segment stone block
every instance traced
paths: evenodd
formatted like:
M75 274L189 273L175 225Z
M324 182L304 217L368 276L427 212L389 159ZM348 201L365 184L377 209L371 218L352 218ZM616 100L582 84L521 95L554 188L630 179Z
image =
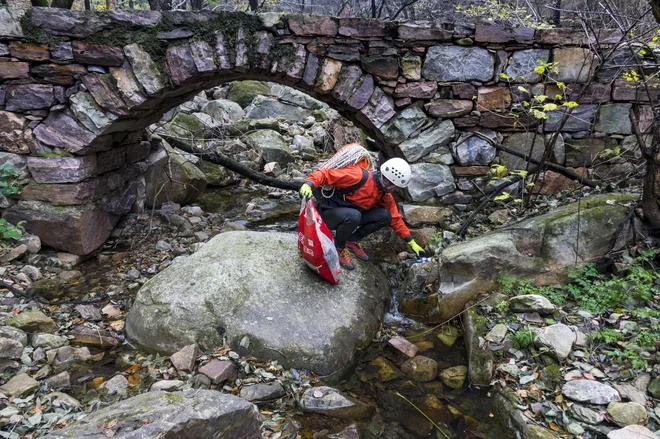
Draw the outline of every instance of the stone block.
M407 79L413 81L417 81L421 79L421 74L422 60L420 56L415 55L408 51L401 59L400 63L402 75Z
M602 67L598 70L596 78L600 81L607 81L608 83L613 80L621 77L622 73L630 70L632 66L636 64L634 55L630 48L624 45L611 52L604 62ZM633 47L633 51L640 49Z
M612 88L612 84L608 82L609 83L592 83L588 85L577 83L566 85L565 92L561 90L554 84L548 84L546 87L545 95L552 97L565 94L568 100L575 100L582 92L582 96L576 101L580 104L596 104L609 102Z
M439 46L434 46L429 48L422 68L422 77L428 80L441 81L458 81L462 82L477 81L481 81L485 82L493 79L495 62L493 54L484 49L477 47Z
M312 88L315 84L317 75L319 70L320 62L320 58L314 54L310 53L307 60L302 78L302 85L308 88Z
M542 134L531 132L525 133L513 133L504 140L504 146L516 152L527 155L538 161L542 160L544 155L546 142L550 140L551 135L544 136ZM501 164L512 170L525 170L532 171L536 170L537 166L528 162L524 159L502 151L499 154ZM551 160L559 165L563 165L565 158L565 147L562 135L560 135L554 145Z
M13 223L20 221L26 221L26 230L38 236L43 244L75 254L80 255L88 254L103 244L110 234L118 217L112 217L101 208L91 203L81 206L64 207L60 206L54 206L48 203L36 201L21 201L7 211L7 220Z
M360 46L355 45L353 46L345 46L333 45L328 48L327 56L330 58L342 61L347 61L352 62L360 60Z
M554 195L564 190L573 190L580 187L580 183L573 180L563 175L553 171L546 171L541 174L539 178L539 182L532 188L532 192L544 195ZM587 168L568 168L583 178L587 178L589 177Z
M81 182L70 184L44 184L32 183L24 187L21 192L21 200L28 201L43 201L48 202L54 205L81 205L89 202L98 200L108 193L110 189L105 183L104 179L92 178Z
M530 43L534 41L534 28L520 27L496 26L488 25L477 25L475 31L475 41L479 42L496 43Z
M553 62L558 63L557 67L558 73L547 72L548 77L555 81L568 83L585 82L589 79L595 66L595 61L593 53L589 49L583 48L555 48L552 52Z
M648 92L642 83L627 81L622 79L614 80L614 83L612 93L612 99L615 101L642 102L648 102L652 99L655 103L660 97L660 81L649 81L649 85Z
M472 177L488 175L490 171L490 166L471 166L467 167L457 166L453 168L453 170L456 177Z
M337 83L331 93L331 96L335 99L341 102L345 102L350 97L359 81L362 76L362 71L358 66L352 65L344 65L340 73Z
M477 89L470 84L464 83L458 84L452 84L450 88L453 99L464 99L471 100L477 96Z
M32 25L40 28L51 35L66 36L80 38L85 38L98 32L106 26L99 15L93 14L85 14L81 12L72 12L68 10L56 8L36 8L31 11L32 13L31 19Z
M331 92L335 85L339 76L342 66L341 62L330 58L326 58L323 63L320 76L317 79L314 90L322 94L328 94Z
M28 157L28 166L33 178L38 183L62 183L79 182L96 174L97 168L97 160L95 155L89 155L78 157L58 157L50 158Z
M599 106L597 122L595 128L596 131L608 134L632 134L632 129L630 115L632 104L607 104Z
M72 42L60 42L58 43L51 43L49 46L51 60L58 63L66 63L70 62L74 60L73 55Z
M486 112L481 114L479 121L479 125L486 128L497 129L508 129L521 130L535 127L541 122L531 115L523 115L519 117L515 117L512 115L502 113ZM455 120L455 124L458 125Z
M551 52L547 49L527 49L513 52L510 63L503 73L511 77L511 82L518 83L535 83L540 81L542 76L534 72L534 70L538 65L537 60L547 64Z
M511 104L511 96L507 88L503 87L479 87L478 92L477 107L477 111L500 110L506 110Z
M146 97L143 92L142 88L131 68L129 63L126 60L121 67L110 67L109 71L116 83L117 87L123 99L128 105L129 107L138 106L146 101Z
M383 79L397 79L399 74L399 62L397 57L381 55L375 55L371 56L363 56L361 60L361 65L363 70L368 73Z
M29 64L24 62L0 62L0 80L15 79L23 79L29 77Z
M299 15L292 15L288 16L288 24L290 29L295 35L310 36L333 36L337 35L338 27L334 18L327 16L318 16L303 14Z
M604 138L586 138L584 139L574 139L566 140L565 144L566 154L565 166L573 168L587 167L591 167L595 158L606 148L606 144Z
M424 107L427 113L434 117L441 118L453 118L463 116L469 114L473 108L473 102L470 100L448 99L439 99L427 103Z
M219 384L225 381L234 381L237 377L237 372L236 367L232 361L228 360L224 360L212 359L210 362L199 368L198 372L209 377L214 384Z
M382 37L386 35L386 22L378 19L362 18L339 18L339 28L338 33L343 36L360 38L369 37Z
M148 95L154 95L163 90L164 86L160 79L160 74L156 65L148 53L137 44L131 44L124 47L124 53L129 62L138 81L142 86Z
M368 102L374 91L374 81L372 76L368 74L362 75L357 85L356 86L355 90L346 102L347 106L351 109L356 111L362 109L366 104Z
M76 62L83 64L87 64L105 66L118 66L122 65L124 58L123 48L119 47L92 44L82 41L73 41L72 46L73 56Z
M397 30L399 39L406 40L422 40L449 41L452 37L452 31L443 28L441 23L433 21L405 21L407 22L400 23Z
M128 115L129 112L128 108L122 98L115 93L115 88L112 84L112 76L108 74L90 73L82 77L82 81L89 92L93 95L96 102L102 107L117 115Z
M588 104L586 105L581 105L573 109L566 122L561 130L567 132L589 131L592 127L592 123L595 117L598 106ZM559 110L555 111L547 112L548 118L545 123L544 130L548 132L556 131L564 114L564 110Z
M28 43L20 41L14 41L9 44L9 48L11 56L22 60L39 62L48 61L50 57L48 46L44 45Z
M0 111L0 149L11 153L22 154L30 154L30 147L34 141L32 130L28 128L29 121L20 115L10 112L4 111Z
M438 89L437 82L433 81L420 81L416 82L410 82L402 84L398 84L394 92L394 98L401 98L406 97L418 99L429 99L433 97Z
M37 78L41 78L46 82L59 85L73 85L78 77L87 73L87 69L83 65L73 64L62 65L58 64L43 64L32 67L31 74Z
M175 85L180 85L192 80L197 73L197 71L192 53L188 45L184 44L168 48L166 55L167 65L168 65L170 77Z
M26 11L24 10L14 10L6 8L0 8L0 38L23 38L24 36L20 22L20 19Z
M554 28L550 29L538 29L536 32L536 41L541 44L550 45L561 45L574 46L585 45L587 41L586 35L583 30L579 30L566 28Z
M369 127L374 127L379 129L393 117L397 113L394 109L394 103L392 98L384 93L379 87L376 86L371 96L363 107L358 113L357 118L363 123Z
M54 94L52 85L36 84L23 84L19 85L9 85L6 89L6 110L11 111L21 111L43 109L50 108L55 102Z
M46 120L37 126L34 130L35 137L41 142L47 145L65 150L71 153L78 154L88 154L109 149L112 142L112 138L108 136L102 137L98 137L91 132L84 128L67 112L51 112Z

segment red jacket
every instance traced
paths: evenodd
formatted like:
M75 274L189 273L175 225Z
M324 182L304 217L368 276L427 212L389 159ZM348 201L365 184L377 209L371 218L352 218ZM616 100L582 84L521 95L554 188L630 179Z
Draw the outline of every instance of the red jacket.
M369 177L363 186L353 193L346 195L346 199L356 206L365 210L369 210L375 207L381 207L386 209L390 212L392 219L390 225L399 237L408 241L412 239L409 230L405 224L399 212L395 201L392 195L379 189L374 181L372 172L370 170ZM358 166L350 166L339 169L320 169L313 172L306 181L313 189L322 186L333 186L339 189L347 188L361 182L363 168Z

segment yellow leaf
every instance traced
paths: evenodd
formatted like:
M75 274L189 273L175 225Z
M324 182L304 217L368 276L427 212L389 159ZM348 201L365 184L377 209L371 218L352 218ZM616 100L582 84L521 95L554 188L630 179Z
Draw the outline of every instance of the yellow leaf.
M526 88L522 86L518 86L518 90L522 92L529 93L529 92Z
M91 382L91 384L94 388L98 388L104 381L104 378L102 377L96 377L98 378L94 378Z
M643 56L644 54L645 56L647 52L645 51L647 50L642 49L640 49L639 54Z
M129 384L131 387L135 387L139 382L140 381L140 377L139 374L135 373L130 375L129 374L128 380Z
M566 86L564 82L557 82L556 84L559 89L562 90L566 89Z
M570 102L564 102L562 105L569 108L574 108L578 106L579 104L573 101L568 101Z
M502 201L507 199L510 198L510 194L507 192L502 192L502 194L494 198L495 201Z
M556 104L552 103L548 103L543 106L543 110L547 112L548 111L552 111L557 110L558 106Z
M545 67L543 66L537 66L534 70L535 73L540 74L542 75L545 71Z
M543 103L547 98L547 96L545 95L538 95L534 97L538 102Z
M116 331L120 331L124 328L125 324L125 321L121 320L117 320L110 323L111 328Z

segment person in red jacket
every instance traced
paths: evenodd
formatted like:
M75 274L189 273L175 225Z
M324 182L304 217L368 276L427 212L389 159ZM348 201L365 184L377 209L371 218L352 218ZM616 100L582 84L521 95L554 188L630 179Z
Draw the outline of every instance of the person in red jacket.
M350 270L355 268L349 251L362 260L369 259L361 244L361 240L368 235L386 226L392 227L399 237L405 240L418 256L424 251L413 239L399 212L392 194L399 188L407 188L411 177L411 168L405 160L398 158L393 158L382 164L379 171L369 171L359 166L350 166L339 169L318 169L311 174L300 189L300 196L311 197L314 190L326 186L335 187L330 194L322 194L319 198L318 209L322 218L330 230L336 230L335 243L339 256L340 266Z

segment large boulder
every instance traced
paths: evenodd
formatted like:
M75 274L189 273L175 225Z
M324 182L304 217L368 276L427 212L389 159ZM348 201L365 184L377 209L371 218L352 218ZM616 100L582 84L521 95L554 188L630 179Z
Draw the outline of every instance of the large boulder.
M320 375L326 375L346 368L353 362L355 351L369 344L378 329L389 292L388 281L374 265L360 262L356 270L343 273L338 285L332 286L307 268L298 255L296 233L228 232L216 236L184 261L174 264L151 279L138 293L126 323L126 335L135 345L170 354L190 344L204 342L209 349L222 345L224 338L240 355L248 355L265 360L274 359L284 366L313 370Z
M268 129L263 129L249 134L244 137L244 141L248 146L261 152L262 154L263 163L277 162L284 168L289 163L296 161L282 135L275 131Z
M150 154L147 159L149 167L145 174L146 190L146 206L159 208L165 202L173 202L184 205L192 203L204 190L207 184L204 173L195 165L198 158L173 148L163 141L163 147L157 149Z
M257 96L246 109L246 117L249 119L261 119L275 116L294 121L301 121L311 115L311 111L297 106L282 102L270 97L262 96Z
M436 309L432 313L432 320L442 321L462 311L465 304L477 294L494 287L498 276L533 277L537 285L550 285L566 281L568 267L593 261L610 251L611 240L619 224L625 217L638 195L609 194L583 198L579 206L575 203L561 207L550 213L522 221L494 232L485 234L474 239L449 246L443 251L440 272L440 299ZM618 246L630 238L630 228L625 228L617 243Z
M46 438L51 439L72 437L90 439L103 439L110 437L121 439L138 438L175 437L179 439L194 439L210 437L255 438L260 437L260 428L259 411L255 405L241 398L212 390L192 389L178 392L153 391L130 398L101 409L87 416L66 428L52 432Z
M227 98L228 99L238 104L243 108L248 106L257 95L266 95L270 94L270 88L266 83L250 80L242 81L232 82L229 91Z
M236 103L229 100L219 99L208 102L201 110L201 112L209 115L216 120L223 123L229 123L237 121L244 117L245 113L241 107Z

